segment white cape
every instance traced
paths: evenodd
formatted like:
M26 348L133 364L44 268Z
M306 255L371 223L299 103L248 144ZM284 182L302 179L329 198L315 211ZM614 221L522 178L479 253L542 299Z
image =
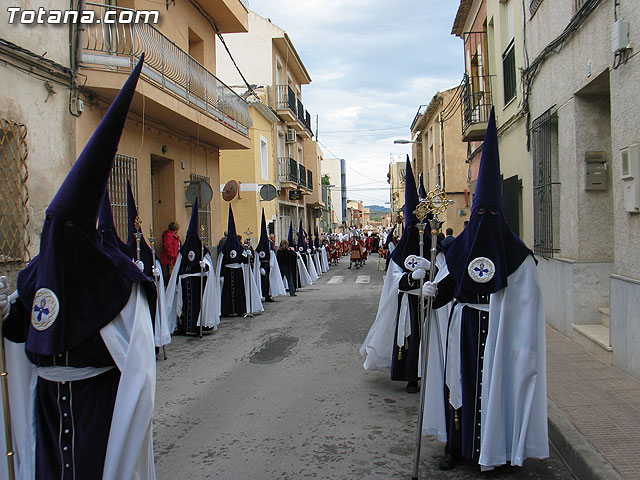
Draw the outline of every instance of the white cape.
M316 251L316 252L312 254L312 256L314 263L315 268L318 275L321 276L324 271L322 270L319 251Z
M270 271L269 275L270 293L272 297L286 295L286 291L282 276L277 259L276 253L272 249L270 252Z
M204 274L208 279L203 292L203 305L196 325L200 325L200 320L204 310L204 326L209 327L217 328L220 322L220 292L217 287L218 283L216 274L210 254L207 253L204 258L206 264L206 268ZM182 313L183 302L182 299L182 285L178 278L178 273L181 263L182 258L181 253L179 253L170 278L166 291L167 310L170 326L170 331L173 332L177 326L178 318ZM190 275L195 275L200 276L200 271Z
M308 273L311 279L312 283L314 283L319 277L318 272L317 274L316 270L312 256L310 253L304 253L302 254L306 256L307 263L306 264Z
M296 252L297 260L298 273L300 280L300 287L305 287L313 284L313 282L306 267L301 255L299 252Z
M329 272L330 266L326 249L326 246L323 245L320 250L321 257L321 261L323 273Z
M156 364L153 333L149 308L144 292L139 284L135 284L128 302L118 316L99 331L121 374L112 418L102 480L136 479L155 480L155 475L152 436L152 419L155 397ZM16 478L20 480L33 480L35 476L35 397L37 368L27 360L23 344L18 344L5 340L10 391L10 401L15 455ZM5 462L0 462L0 478L8 478ZM5 453L4 435L0 435L0 446Z
M157 268L160 273L159 279L153 279L156 286L157 295L155 316L154 323L154 342L156 347L161 347L164 345L168 344L172 341L171 332L171 322L168 315L165 289L163 275L161 265L157 258L155 261L156 270Z
M489 324L485 349L481 396L484 403L481 414L481 442L479 464L486 470L509 462L520 467L526 458L545 458L549 455L547 423L545 322L541 291L539 285L535 262L529 255L518 269L508 277L508 287L490 295L489 312ZM444 408L427 408L428 403L443 397L443 370L432 372L439 364L430 361L428 374L441 381L437 387L427 389L427 400L423 433L438 433L441 441L440 426L444 424ZM450 330L450 340L460 336L459 326Z

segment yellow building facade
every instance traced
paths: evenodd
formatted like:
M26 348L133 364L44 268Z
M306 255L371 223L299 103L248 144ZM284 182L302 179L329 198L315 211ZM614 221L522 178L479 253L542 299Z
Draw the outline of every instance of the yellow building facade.
M171 221L178 221L181 227L179 234L184 238L190 217L193 197L186 194L195 188L200 194L200 223L204 228L207 244L217 241L221 234L219 214L221 208L219 162L220 151L245 150L251 147L249 132L252 122L247 103L216 77L216 33L210 20L223 32L246 32L248 27L248 12L240 0L207 1L197 4L182 2L162 4L144 0L123 0L116 5L90 6L101 18L108 11L128 9L160 11L160 20L157 25L143 24L85 25L84 31L78 33L79 73L87 78L81 94L82 111L76 123L76 151L82 149L141 54L145 53L145 63L119 147L109 189L117 229L121 237L126 236L126 180L131 181L138 204L144 233L148 238L151 227L158 238L157 249L161 249L161 235ZM208 197L207 191L212 193L209 204L203 204L202 199Z
M237 232L245 237L250 237L252 246L256 246L260 236L262 208L264 210L269 233L274 233L277 216L277 202L275 198L270 200L263 199L260 192L265 185L270 185L275 189L278 182L278 175L274 127L279 118L264 103L250 102L250 110L253 121L253 125L250 131L251 145L248 150L225 151L221 153L220 162L220 188L223 189L227 182L238 182L238 192L231 200L227 201L223 198L220 207L220 214L221 230L226 230L228 222L228 208L230 204L233 209ZM249 236L246 232L252 232Z

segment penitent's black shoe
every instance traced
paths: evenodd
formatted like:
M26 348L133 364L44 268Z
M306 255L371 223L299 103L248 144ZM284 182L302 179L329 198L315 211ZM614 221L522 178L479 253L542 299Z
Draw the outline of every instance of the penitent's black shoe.
M457 466L459 459L458 457L450 454L451 453L446 452L444 456L440 459L439 464L439 469L445 471L454 469Z
M407 384L406 389L405 389L407 393L414 394L418 392L418 382L416 381L409 381Z

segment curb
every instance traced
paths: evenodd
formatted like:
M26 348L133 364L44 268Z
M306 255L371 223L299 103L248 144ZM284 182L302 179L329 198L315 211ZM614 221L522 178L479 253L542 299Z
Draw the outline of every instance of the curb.
M549 440L560 456L578 480L624 480L623 476L611 465L597 449L575 426L564 412L555 405L552 400L548 398L548 416Z

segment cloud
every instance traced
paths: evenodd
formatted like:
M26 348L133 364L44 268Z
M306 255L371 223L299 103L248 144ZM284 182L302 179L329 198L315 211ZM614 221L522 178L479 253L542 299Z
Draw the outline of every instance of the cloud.
M393 145L393 139L409 137L411 124L419 105L428 103L437 91L458 85L464 72L462 41L450 33L459 2L428 0L317 0L311 1L289 0L249 0L249 8L284 29L288 34L312 78L312 83L303 87L303 104L312 116L314 131L316 115L319 119L319 140L327 158L335 156L347 160L347 185L373 184L370 190L355 188L348 193L350 198L361 198L365 204L383 203L389 199L389 191L385 189L389 160L403 160L411 145Z

